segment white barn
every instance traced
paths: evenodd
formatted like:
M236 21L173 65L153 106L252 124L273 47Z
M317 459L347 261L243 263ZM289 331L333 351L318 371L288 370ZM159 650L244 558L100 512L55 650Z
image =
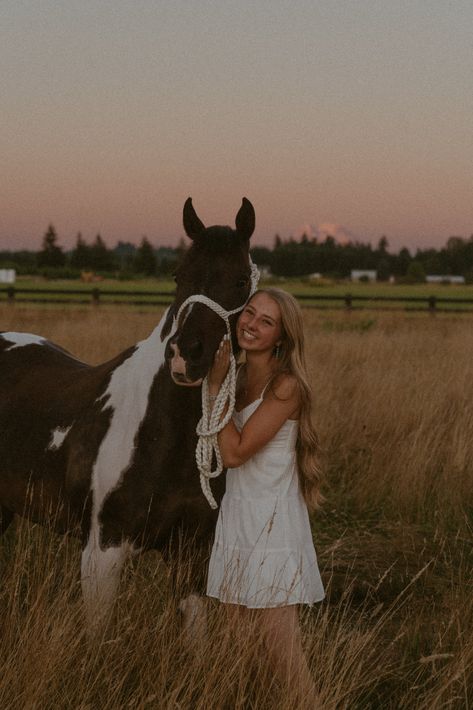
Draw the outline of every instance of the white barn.
M0 283L4 283L11 284L15 283L16 279L16 273L15 269L0 269Z
M426 275L426 283L442 283L461 284L465 284L465 279L463 276L455 275Z
M377 279L377 270L351 270L351 281L360 281L361 279L370 281L371 282L375 282Z

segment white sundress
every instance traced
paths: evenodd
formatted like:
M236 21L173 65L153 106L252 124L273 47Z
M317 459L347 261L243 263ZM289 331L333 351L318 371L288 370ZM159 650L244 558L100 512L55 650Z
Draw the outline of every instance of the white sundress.
M242 465L227 471L226 491L221 503L209 565L207 595L228 603L240 604L250 608L266 608L303 603L311 604L322 600L325 595L312 538L307 507L300 491L295 450L298 428L297 420L287 420L268 444ZM238 412L234 410L233 419L239 432L263 400L263 395Z

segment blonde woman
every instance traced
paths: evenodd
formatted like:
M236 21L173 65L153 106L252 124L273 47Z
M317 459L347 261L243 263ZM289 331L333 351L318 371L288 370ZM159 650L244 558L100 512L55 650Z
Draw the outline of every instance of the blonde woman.
M305 693L313 694L313 685L302 648L297 605L317 602L325 598L311 533L308 511L316 508L321 501L319 471L316 463L317 439L311 420L312 398L305 364L302 314L295 298L280 289L259 290L250 300L239 317L237 328L238 342L245 354L245 362L238 370L235 412L232 418L219 435L219 444L224 463L228 467L226 492L221 504L209 567L207 595L218 598L225 605L231 621L240 623L252 619L262 635L270 665L283 681L294 683ZM223 340L216 355L209 377L210 398L215 397L226 375L229 365L230 343Z

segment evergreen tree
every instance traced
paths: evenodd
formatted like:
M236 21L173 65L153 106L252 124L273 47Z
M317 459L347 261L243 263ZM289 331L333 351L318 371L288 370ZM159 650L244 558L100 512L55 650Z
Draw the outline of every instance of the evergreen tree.
M113 255L108 249L100 234L97 234L94 242L90 248L90 264L93 269L97 271L105 271L112 270L114 267Z
M57 234L54 227L51 223L43 237L41 250L38 254L38 266L43 267L59 267L64 266L66 260L65 255L61 247L57 243Z
M91 250L83 238L81 232L78 232L76 239L76 245L71 255L70 262L71 266L75 268L80 269L89 268L91 265Z
M136 272L152 276L156 274L157 262L153 248L147 238L143 237L140 245L136 252L134 259L133 266Z
M271 250L266 247L260 246L256 246L251 248L250 252L252 260L256 265L261 266L271 266L272 260L272 255Z

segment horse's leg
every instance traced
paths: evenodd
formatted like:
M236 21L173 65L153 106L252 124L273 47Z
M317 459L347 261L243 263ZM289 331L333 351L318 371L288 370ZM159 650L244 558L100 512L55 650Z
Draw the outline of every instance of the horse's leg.
M206 603L203 597L196 593L192 593L179 601L179 609L182 615L182 630L186 645L190 648L196 650L205 642L207 635L207 608Z
M0 535L2 535L7 529L12 521L14 517L14 513L0 505Z
M93 540L92 534L82 554L81 569L81 581L87 624L88 635L92 638L97 638L105 632L110 620L123 566L129 552L129 546L126 542L119 546L102 549L98 543Z
M204 596L209 554L207 546L196 545L194 539L180 536L172 541L168 548L162 552L165 560L169 564L172 592L173 597L178 604L178 609L181 615L181 622L183 638L186 646L193 652L197 652L206 639L207 633L207 605Z

